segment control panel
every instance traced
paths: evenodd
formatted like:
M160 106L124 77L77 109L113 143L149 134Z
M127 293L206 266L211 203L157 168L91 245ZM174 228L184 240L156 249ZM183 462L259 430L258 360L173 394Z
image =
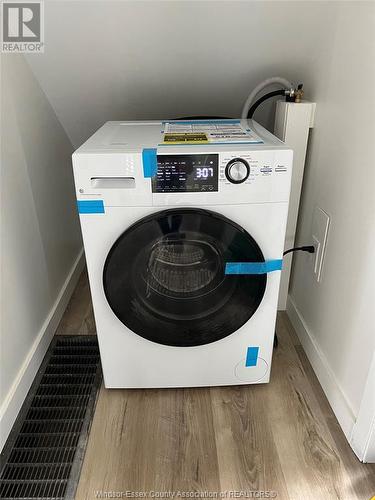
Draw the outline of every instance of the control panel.
M182 148L181 153L157 154L157 171L151 178L144 175L142 155L138 153L124 154L79 155L73 157L76 171L75 177L77 200L103 200L105 206L178 206L217 206L225 204L240 204L287 201L289 196L292 161L292 152L286 149L282 150L271 149L220 151L207 153L200 151L193 153L186 153L186 148Z
M213 210L219 210L220 205L229 205L278 202L287 202L289 197L293 154L291 150L259 126L261 143L249 143L229 141L223 136L220 143L165 144L161 143L160 122L109 122L96 134L73 154L73 165L77 200L82 201L100 201L107 207L120 207L211 206Z
M152 180L152 193L171 193L194 192L218 192L218 170L219 154L193 154L191 155L158 155L157 161L158 163L156 176Z
M182 154L166 155L158 154L157 159L157 173L152 179L152 193L215 193L234 189L237 193L245 188L235 187L239 185L245 185L271 183L271 178L280 177L287 172L287 164L283 162L277 162L274 151L252 151L254 152L195 154Z
M199 204L206 205L251 203L273 201L287 201L289 195L292 152L287 150L259 149L257 150L243 150L223 151L205 154L200 152L188 154L171 153L162 155L158 150L157 161L157 173L151 180L153 205L194 205Z

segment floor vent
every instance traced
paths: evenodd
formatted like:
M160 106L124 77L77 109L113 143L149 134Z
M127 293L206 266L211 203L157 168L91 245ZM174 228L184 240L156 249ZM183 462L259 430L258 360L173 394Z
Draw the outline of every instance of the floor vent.
M1 500L74 499L98 392L102 378L98 345L96 336L56 336L50 346L42 365L26 399L1 456L1 471L0 496Z

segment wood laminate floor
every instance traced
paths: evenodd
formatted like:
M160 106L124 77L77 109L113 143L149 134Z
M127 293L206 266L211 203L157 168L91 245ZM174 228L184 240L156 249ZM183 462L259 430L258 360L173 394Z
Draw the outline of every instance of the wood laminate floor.
M375 464L361 464L349 446L286 315L280 313L277 324L279 346L274 354L271 383L263 385L190 389L137 390L108 390L101 388L77 493L77 500L111 497L125 498L142 491L149 498L160 492L166 492L163 498L171 498L172 491L178 499L183 495L230 498L262 498L261 491L278 500L369 500L375 493ZM95 325L87 276L83 273L58 329L57 334L95 334Z

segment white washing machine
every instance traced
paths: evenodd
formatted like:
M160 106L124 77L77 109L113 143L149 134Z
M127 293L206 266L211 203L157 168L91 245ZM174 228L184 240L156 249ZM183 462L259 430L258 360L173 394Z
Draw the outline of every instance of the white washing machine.
M73 163L77 197L105 383L106 388L183 387L264 383L269 381L278 295L291 179L292 151L270 133L254 122L235 120L168 122L108 122L73 154Z

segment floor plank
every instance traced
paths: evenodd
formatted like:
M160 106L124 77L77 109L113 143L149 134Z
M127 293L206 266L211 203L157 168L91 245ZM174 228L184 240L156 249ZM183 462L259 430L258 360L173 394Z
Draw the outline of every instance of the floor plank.
M337 448L340 457L345 465L353 487L358 498L363 499L370 499L375 493L375 464L360 464L357 458L346 439L334 415L327 399L301 345L296 347L298 356L321 408L325 421Z
M279 346L275 352L270 383L263 385L190 389L136 390L108 390L101 388L76 497L79 500L97 498L96 492L179 491L199 492L252 491L257 490L277 492L276 500L369 500L375 493L375 464L360 464L347 442L285 313L278 316L277 327ZM86 272L81 278L58 329L58 334L96 333Z
M317 500L330 499L353 499L357 498L350 481L347 481L348 475L328 428L317 400L307 377L300 362L288 332L286 324L280 316L277 327L279 339L279 346L274 355L271 382L268 387L268 396L270 405L267 417L272 423L272 430L286 480L290 497L294 500L305 499Z
M206 490L219 491L220 487L210 399L209 389L155 390L106 390L102 387L98 403L76 498L81 499L93 498L95 491L182 491L199 491Z
M96 333L96 329L92 305L91 296L86 269L80 276L76 289L73 294L56 332L59 335L63 334L68 335L82 335L86 334L91 335Z
M215 434L219 465L220 479L222 491L274 491L278 493L278 498L285 500L289 498L280 460L276 448L269 420L265 416L267 412L267 386L258 385L255 386L219 387L211 389L212 401L214 412L214 420Z

